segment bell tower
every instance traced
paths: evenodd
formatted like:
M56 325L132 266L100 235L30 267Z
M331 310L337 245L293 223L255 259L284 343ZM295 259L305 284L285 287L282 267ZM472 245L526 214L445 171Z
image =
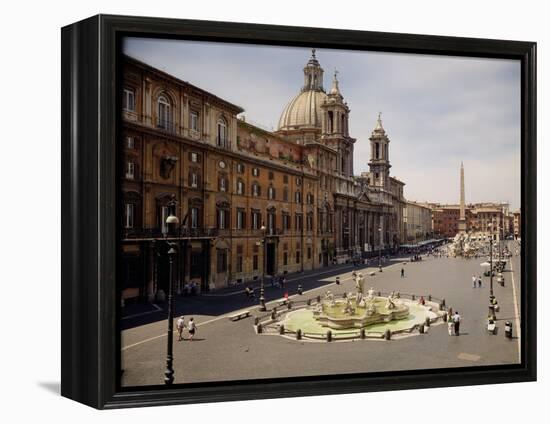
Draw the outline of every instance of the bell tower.
M326 99L321 106L322 114L322 126L321 137L325 144L337 150L338 153L337 158L336 170L341 176L351 178L353 175L353 144L355 140L349 137L348 119L350 111L339 89L338 71L335 71L333 76L332 87L328 94Z
M372 176L371 185L388 189L390 170L391 167L389 157L389 143L390 141L382 125L381 116L381 112L379 112L376 125L369 139L371 144L371 156L369 166Z

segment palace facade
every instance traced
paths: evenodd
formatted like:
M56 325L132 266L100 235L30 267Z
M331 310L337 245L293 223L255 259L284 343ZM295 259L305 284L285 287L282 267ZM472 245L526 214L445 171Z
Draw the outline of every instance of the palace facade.
M403 182L390 176L389 140L379 116L370 138L371 153L368 172L353 176L353 154L356 141L349 133L350 109L341 94L336 72L329 91L323 87L323 71L313 51L303 70L303 87L283 110L276 131L267 131L246 121L242 115L243 109L205 90L132 58L125 57L123 70L121 162L121 259L122 297L154 300L163 297L167 289L167 240L178 245L174 279L179 292L186 283L194 282L201 292L272 275L312 270L397 248L405 239ZM165 222L171 213L179 218L180 228L168 228Z

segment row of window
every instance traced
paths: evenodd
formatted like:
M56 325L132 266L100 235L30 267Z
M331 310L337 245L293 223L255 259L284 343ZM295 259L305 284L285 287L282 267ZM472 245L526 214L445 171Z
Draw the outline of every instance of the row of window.
M136 224L136 219L137 205L134 203L125 203L125 209L124 226L128 229L134 228ZM221 230L229 229L231 224L229 208L218 208L216 215L216 227ZM196 229L201 227L200 216L200 209L197 207L191 207L189 211L189 228ZM256 230L260 230L263 223L261 210L251 210L250 215L250 224L249 229ZM236 230L247 230L247 214L244 208L236 208ZM170 206L161 206L159 209L159 225L162 232L167 232L166 218L170 215ZM273 233L276 227L276 213L270 211L267 214L266 232ZM291 217L289 213L283 212L281 216L282 218L282 231L291 231ZM303 215L297 213L294 217L294 231L302 231L303 227ZM313 213L306 214L306 231L313 231Z
M236 230L243 230L247 229L260 230L263 222L261 211L257 210L251 210L250 215L250 226L247 228L247 214L244 208L236 208ZM222 230L230 228L230 209L222 208L217 209L217 228ZM269 233L274 233L276 226L276 213L271 211L267 213L266 230ZM284 212L281 214L282 222L282 231L291 231L291 217L289 213ZM303 215L297 213L294 217L294 231L303 231ZM313 213L308 213L306 216L306 231L313 231Z
M172 131L175 129L173 124L174 120L172 119L173 107L168 97L162 95L157 98L157 115L156 124L157 128ZM223 117L219 117L217 123L217 129L216 140L219 147L225 148L229 147L229 140L228 125L226 121ZM127 111L134 112L136 111L135 90L126 87L123 91L123 109ZM191 131L198 132L200 131L200 116L198 110L190 110L189 115L189 128Z

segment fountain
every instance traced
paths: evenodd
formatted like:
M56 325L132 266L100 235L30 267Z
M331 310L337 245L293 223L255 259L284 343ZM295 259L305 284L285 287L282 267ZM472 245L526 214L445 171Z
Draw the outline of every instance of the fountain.
M323 327L327 327L333 329L340 329L363 328L370 325L408 318L409 312L409 307L397 299L392 292L388 297L376 296L373 287L368 292L367 296L363 296L362 291L347 294L344 298L336 300L330 291L326 292L324 298L313 311L313 318Z
M318 296L313 305L310 299L301 306L290 308L278 315L274 314L263 323L262 329L266 326L269 330L286 337L291 333L293 338L301 340L347 340L357 338L383 338L389 336L405 337L418 329L418 334L425 331L425 326L441 324L446 313L442 307L445 302L435 301L429 295L427 302L422 296L417 302L414 295L408 295L410 299L406 298L398 292L391 292L388 296L383 296L372 287L365 293L364 286L365 280L362 274L353 272L356 292L347 292L337 295L328 290L323 296Z

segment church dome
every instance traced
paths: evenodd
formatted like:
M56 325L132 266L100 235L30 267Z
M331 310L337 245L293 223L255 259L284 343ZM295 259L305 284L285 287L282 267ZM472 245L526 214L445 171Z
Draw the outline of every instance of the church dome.
M327 96L322 90L305 90L300 93L289 102L281 114L278 125L278 130L287 130L316 127L321 129L321 104L326 100Z
M323 71L315 55L315 49L313 49L311 57L303 69L304 82L300 93L289 102L281 114L278 125L278 130L291 130L309 128L321 128L321 106L327 98L323 85Z

